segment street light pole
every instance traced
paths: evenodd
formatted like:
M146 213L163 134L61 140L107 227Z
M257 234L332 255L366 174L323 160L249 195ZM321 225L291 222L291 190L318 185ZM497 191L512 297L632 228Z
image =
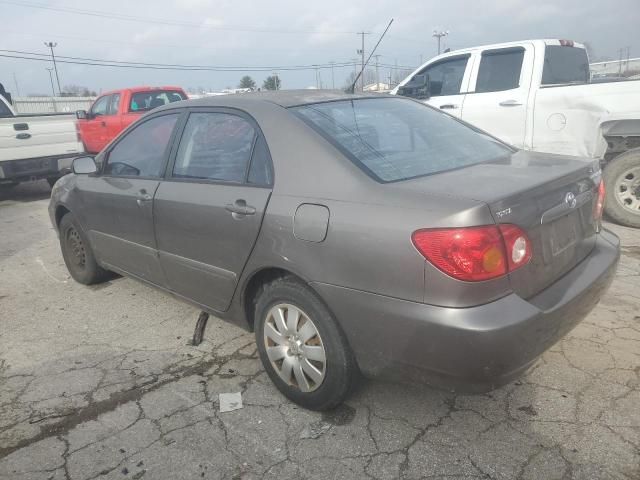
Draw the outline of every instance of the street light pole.
M57 46L57 43L51 42L44 42L45 46L49 47L51 51L51 54L55 72L58 89L58 93L61 94L61 90L58 72L53 48Z
M52 68L46 68L46 69L48 72L50 77L50 81L52 90L52 96L55 97L55 91L54 87L53 78L52 74L53 70Z
M49 74L52 91L52 100L53 108L54 112L58 112L57 111L55 96L55 92L52 71L53 73L53 68L46 68Z
M449 34L449 31L440 31L434 30L432 36L437 38L438 46L438 56L441 52L441 39Z

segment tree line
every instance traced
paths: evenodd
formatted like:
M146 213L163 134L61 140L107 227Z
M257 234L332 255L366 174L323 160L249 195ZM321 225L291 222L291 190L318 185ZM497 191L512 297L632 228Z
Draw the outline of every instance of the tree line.
M277 90L281 89L281 81L279 77L275 75L271 75L264 80L262 84L262 89L267 90ZM238 88L248 88L254 90L256 89L257 85L254 79L250 75L246 75L241 78L239 83Z

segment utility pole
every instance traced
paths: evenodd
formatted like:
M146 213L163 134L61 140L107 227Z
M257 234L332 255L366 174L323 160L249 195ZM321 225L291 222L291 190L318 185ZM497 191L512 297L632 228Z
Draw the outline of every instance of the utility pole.
M629 69L630 51L630 46L627 46L626 49L627 54L626 65L625 73L628 73Z
M275 85L275 89L276 91L279 90L279 81L278 72L273 72L274 79Z
M16 90L16 95L19 96L20 96L20 92L18 84L17 79L15 72L13 72L13 77Z
M442 31L434 30L432 36L436 38L437 38L438 50L438 56L441 52L441 39L449 34L449 31Z
M316 89L319 89L319 69L316 65L315 70L315 77Z
M622 72L622 62L623 48L619 48L618 50L619 56L619 61L618 76L621 76Z
M376 90L377 92L380 88L379 75L379 57L382 55L378 54L377 54L373 56L376 59L375 64L376 84Z
M51 54L55 72L58 89L58 93L61 94L61 90L58 72L54 53L54 49L57 45L57 43L51 42L44 42L45 46L49 47L51 51Z
M361 35L361 49L356 51L361 55L361 91L364 91L365 81L364 69L365 65L365 35L370 34L370 32L366 32L362 31L364 32L359 32L356 34Z
M332 89L336 90L335 89L335 82L334 71L334 67L335 61L331 61L329 62L331 65L331 71L332 85Z

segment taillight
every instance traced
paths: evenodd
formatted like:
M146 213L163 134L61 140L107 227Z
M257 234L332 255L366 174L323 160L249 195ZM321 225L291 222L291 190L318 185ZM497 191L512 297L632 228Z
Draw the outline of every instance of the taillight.
M598 189L596 201L594 205L593 214L593 218L598 221L601 220L603 213L606 192L603 179L601 180L598 186Z
M465 281L482 281L504 276L509 272L526 264L530 259L532 254L530 241L522 230L514 225L507 224L498 226L494 225L475 227L443 229L429 229L419 230L413 233L412 240L419 252L431 263L436 267L453 278Z

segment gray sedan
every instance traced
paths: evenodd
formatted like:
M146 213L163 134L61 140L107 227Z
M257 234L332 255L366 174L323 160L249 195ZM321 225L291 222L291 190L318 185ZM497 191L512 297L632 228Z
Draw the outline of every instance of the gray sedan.
M267 373L284 396L310 409L328 409L345 400L362 372L467 389L489 389L515 378L589 313L610 284L619 256L619 238L600 227L604 193L598 162L519 151L454 118L415 101L401 97L352 95L333 92L293 91L220 97L169 104L141 118L95 157L76 158L72 173L55 184L50 205L51 219L59 233L62 254L72 277L83 285L101 282L110 271L133 277L194 304L201 309L255 331L259 353Z

